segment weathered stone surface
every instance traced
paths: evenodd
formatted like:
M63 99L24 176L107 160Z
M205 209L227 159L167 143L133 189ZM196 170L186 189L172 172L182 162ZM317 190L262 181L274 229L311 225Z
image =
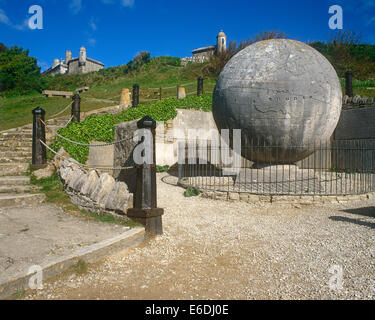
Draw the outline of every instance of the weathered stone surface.
M229 61L220 75L213 96L213 114L219 129L242 129L242 135L243 143L260 140L270 144L277 140L280 148L275 148L270 152L256 152L250 148L243 154L247 159L259 162L276 163L278 158L279 163L292 163L308 156L307 143L326 141L330 138L339 120L342 104L342 89L337 75L333 67L324 56L310 46L295 40L273 39L256 43L240 51ZM305 146L296 150L295 145Z
M129 89L125 88L123 89L122 90L120 100L120 107L123 109L128 109L131 104L130 92Z
M110 192L106 202L105 204L105 208L111 210L120 210L121 206L120 205L122 200L129 192L127 187L125 183L121 182L116 182L113 188Z
M90 196L91 199L99 203L104 202L103 199L104 197L109 195L110 191L113 189L115 182L114 178L108 174L106 173L105 173L101 175L99 180L95 189Z
M124 141L115 145L114 152L114 167L131 167L135 165L133 158L133 151L137 143L133 139L134 132L137 130L137 121L135 120L133 121L127 122L116 125L115 130L115 141L124 140ZM136 171L134 167L133 169L119 170L113 170L113 176L116 180L125 182L129 189L131 193L135 192L135 173Z
M235 201L240 199L240 197L239 193L236 193L233 192L229 193L229 198L230 200L234 200Z
M34 176L39 180L43 178L47 178L52 176L54 173L54 167L50 166L45 167L47 168L40 169L33 172Z
M70 156L65 150L62 146L57 153L57 155L55 155L52 161L52 163L55 167L56 168L60 167L60 166L63 161L65 162L65 167L67 164L67 160L66 162L65 158L70 158Z
M181 99L186 98L186 91L184 87L178 87L177 99Z
M88 177L87 179L82 186L80 190L80 193L85 196L89 196L95 187L99 179L99 177L96 171L93 170L88 173Z
M74 176L72 178L69 182L68 184L68 188L75 190L80 190L80 188L78 188L79 184L78 183L82 178L86 176L86 173L80 170L75 170L74 172Z

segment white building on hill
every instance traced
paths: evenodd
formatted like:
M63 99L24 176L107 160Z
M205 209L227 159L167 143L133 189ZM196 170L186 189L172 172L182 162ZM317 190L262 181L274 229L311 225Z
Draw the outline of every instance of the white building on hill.
M65 61L62 59L54 59L53 65L42 74L48 75L47 74L53 75L60 74L81 74L98 71L104 68L104 64L100 62L93 59L87 57L87 52L85 47L81 47L79 53L79 57L75 58L72 58L72 51L66 51L65 56Z

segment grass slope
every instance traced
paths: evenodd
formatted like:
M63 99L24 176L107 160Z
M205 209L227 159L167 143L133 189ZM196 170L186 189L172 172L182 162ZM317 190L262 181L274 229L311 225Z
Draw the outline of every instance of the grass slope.
M81 110L84 112L102 108L118 104L122 88L131 88L137 82L140 86L140 100L157 98L158 90L147 90L144 88L149 88L170 87L193 82L195 83L185 88L188 94L196 92L196 81L199 76L203 76L202 69L205 65L190 65L186 68L178 66L169 65L159 61L150 60L153 62L143 66L139 71L131 72L127 74L120 72L120 67L110 68L109 71L91 73L83 75L64 75L58 76L51 80L49 89L74 91L77 87L87 86L91 87L89 91L81 94ZM24 125L32 122L32 109L39 106L46 110L46 118L57 113L67 106L71 100L59 97L48 98L38 94L16 97L0 98L1 117L0 118L0 131ZM217 79L205 76L205 93L211 94ZM162 91L162 97L176 97L176 87ZM103 101L94 99L108 99L114 102ZM69 115L71 110L67 110L64 115Z

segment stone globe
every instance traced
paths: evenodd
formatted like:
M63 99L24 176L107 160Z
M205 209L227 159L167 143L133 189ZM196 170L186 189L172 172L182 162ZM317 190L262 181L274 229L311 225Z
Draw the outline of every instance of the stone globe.
M318 146L330 139L338 123L342 106L342 91L339 79L333 67L325 57L313 48L299 41L282 39L274 39L257 42L240 51L228 62L219 76L213 95L213 116L219 129L241 129L242 149L242 155L249 160L259 163L294 163L309 156L313 151L313 145ZM253 147L259 144L263 147Z

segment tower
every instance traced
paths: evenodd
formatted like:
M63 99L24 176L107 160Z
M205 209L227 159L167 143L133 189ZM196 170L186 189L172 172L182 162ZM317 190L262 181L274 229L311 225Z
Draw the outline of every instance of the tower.
M60 60L58 59L54 59L53 62L52 68L56 67L60 62Z
M80 66L84 66L86 63L87 55L86 48L82 46L79 51L79 64Z
M65 64L68 64L71 59L72 61L72 52L67 50L65 53Z
M219 54L225 52L227 48L227 37L223 31L221 30L218 35L217 38L217 46L216 51L217 49L217 54Z

